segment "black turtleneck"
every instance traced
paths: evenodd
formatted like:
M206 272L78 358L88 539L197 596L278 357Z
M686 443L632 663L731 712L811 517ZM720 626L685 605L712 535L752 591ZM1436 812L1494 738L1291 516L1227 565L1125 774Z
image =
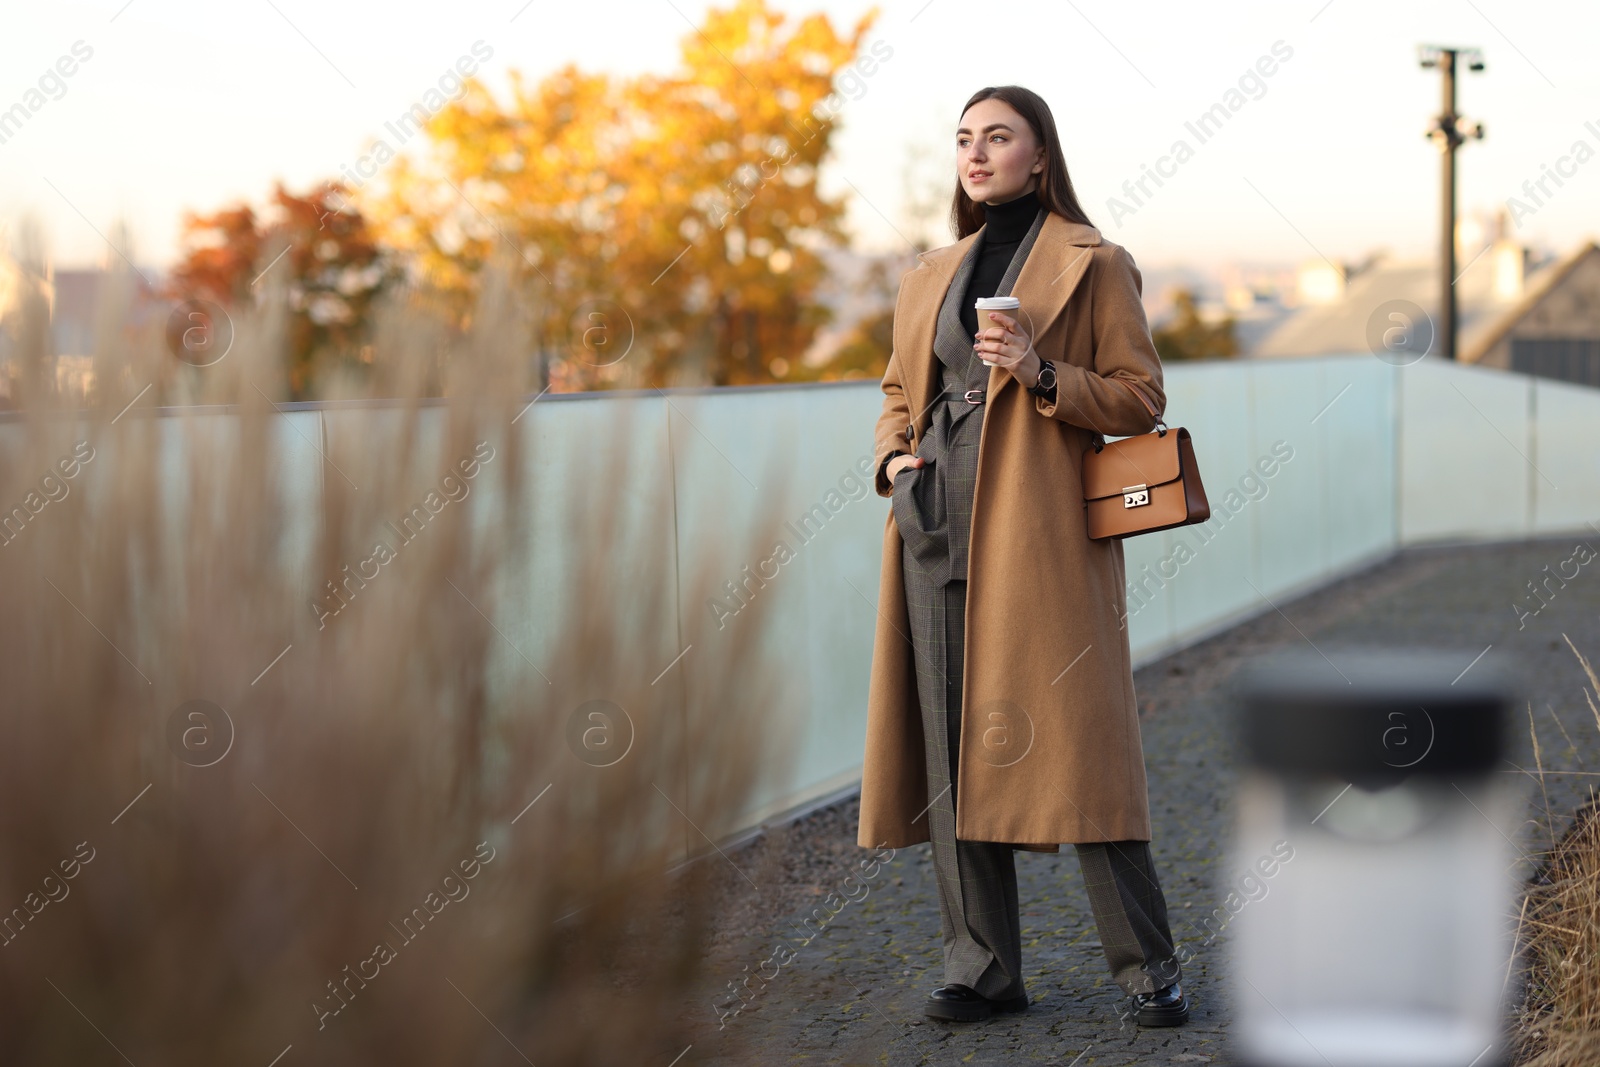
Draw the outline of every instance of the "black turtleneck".
M983 233L982 245L961 306L961 320L969 336L976 334L979 328L978 316L973 304L976 298L994 296L1015 252L1031 226L1041 206L1035 191L1031 191L1004 203L984 205L986 227ZM982 327L990 326L986 316Z

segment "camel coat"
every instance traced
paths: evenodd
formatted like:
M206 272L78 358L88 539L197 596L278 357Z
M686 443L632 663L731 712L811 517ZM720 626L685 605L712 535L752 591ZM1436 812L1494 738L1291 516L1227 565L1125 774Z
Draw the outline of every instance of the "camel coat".
M956 837L1056 851L1058 844L1150 839L1150 821L1126 622L1124 560L1121 541L1088 539L1079 470L1093 430L1114 437L1150 432L1156 421L1133 390L1138 389L1157 412L1165 408L1162 371L1141 303L1142 278L1130 254L1093 228L1050 213L1012 289L1039 357L1057 365L1057 402L1034 397L1002 367L990 370L973 502L965 622L965 659L956 818ZM902 568L902 540L892 512L886 520L868 707L858 845L900 848L928 840L925 753ZM952 277L977 234L919 256L922 264L902 277L893 323L893 351L881 384L885 401L875 429L878 495L893 495L881 467L891 451L916 452L941 383L933 343L936 316Z

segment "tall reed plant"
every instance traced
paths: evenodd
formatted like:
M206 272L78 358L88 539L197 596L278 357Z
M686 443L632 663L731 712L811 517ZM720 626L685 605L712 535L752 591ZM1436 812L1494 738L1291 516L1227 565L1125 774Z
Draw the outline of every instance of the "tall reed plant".
M307 411L284 406L287 294L267 272L262 303L194 326L143 305L132 272L117 275L99 310L92 386L86 400L61 393L51 369L48 288L25 248L22 278L4 320L15 410L0 418L0 503L8 517L0 567L0 1063L44 1067L123 1062L138 1064L668 1064L691 1042L682 993L698 974L705 917L693 864L674 882L666 872L734 830L760 784L781 766L769 721L774 675L759 613L719 632L703 610L726 564L775 541L776 517L707 545L675 543L670 454L618 417L590 442L557 441L564 424L531 400L528 291L504 263L490 272L466 329L435 313L426 290L397 291L381 310L371 349L350 355L325 384L333 400ZM559 469L547 456L586 456Z

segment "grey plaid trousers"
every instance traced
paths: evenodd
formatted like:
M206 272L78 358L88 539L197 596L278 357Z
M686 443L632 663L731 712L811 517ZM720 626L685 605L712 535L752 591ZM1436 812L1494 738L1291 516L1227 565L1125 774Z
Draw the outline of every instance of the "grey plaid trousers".
M966 581L931 584L907 548L902 552L923 728L929 798L928 818L940 908L945 983L963 984L990 998L1005 999L1023 994L1020 918L1013 846L1003 843L959 840L954 836L960 737ZM1149 844L1144 840L1075 845L1104 954L1115 981L1128 994L1153 992L1181 979L1165 905Z

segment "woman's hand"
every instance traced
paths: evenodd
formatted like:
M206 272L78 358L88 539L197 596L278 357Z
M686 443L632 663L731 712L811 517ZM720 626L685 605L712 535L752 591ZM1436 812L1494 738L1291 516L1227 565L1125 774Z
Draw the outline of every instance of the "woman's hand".
M982 312L996 324L975 334L974 352L980 357L1005 369L1025 387L1031 387L1037 382L1043 363L1034 351L1030 338L1015 318L998 311Z
M923 458L913 455L900 455L891 460L885 468L888 479L892 484L896 475L899 471L908 467L921 467L925 465Z

